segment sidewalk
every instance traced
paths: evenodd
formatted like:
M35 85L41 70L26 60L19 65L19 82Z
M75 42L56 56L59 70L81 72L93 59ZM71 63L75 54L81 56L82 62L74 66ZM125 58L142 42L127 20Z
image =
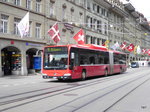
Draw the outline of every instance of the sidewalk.
M0 83L3 82L7 81L5 80L9 81L12 80L10 81L15 80L23 80L21 79L28 80L32 79L30 80L35 79L39 80L40 79L41 80L42 79L42 75L40 73L36 73L34 74L29 74L25 76L26 75L21 76L23 75L11 75L0 77Z
M45 81L45 79L44 81L41 75L41 74L36 75L34 74L30 74L27 76L23 76L19 75L21 76L16 75L6 76L0 77L0 89L4 88L8 89L6 88L14 88L14 89L18 87L26 86L31 87L29 86L34 86L35 84L39 84Z

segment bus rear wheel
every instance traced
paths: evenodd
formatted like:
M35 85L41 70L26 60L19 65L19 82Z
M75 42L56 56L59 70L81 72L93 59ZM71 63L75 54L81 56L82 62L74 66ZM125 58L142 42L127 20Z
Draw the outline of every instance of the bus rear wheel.
M107 76L108 76L108 70L106 68L104 75Z
M124 72L123 68L120 68L120 73L123 73Z
M86 72L84 70L82 73L82 80L85 80L86 78Z

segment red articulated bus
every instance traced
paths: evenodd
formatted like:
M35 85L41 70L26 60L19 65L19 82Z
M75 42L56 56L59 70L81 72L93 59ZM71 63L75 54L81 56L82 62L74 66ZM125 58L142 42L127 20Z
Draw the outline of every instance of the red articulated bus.
M54 78L59 80L72 79L85 79L88 77L104 75L106 76L110 74L121 73L125 72L127 68L126 63L126 54L118 51L112 51L103 46L94 45L90 44L87 44L83 45L64 45L52 46L48 46L44 48L43 57L42 70L43 78L45 79L50 78Z

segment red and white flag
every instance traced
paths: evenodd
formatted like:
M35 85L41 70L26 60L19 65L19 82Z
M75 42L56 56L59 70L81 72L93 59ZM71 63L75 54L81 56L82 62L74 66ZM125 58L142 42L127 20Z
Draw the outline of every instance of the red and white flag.
M117 42L111 47L113 50L117 50L119 47L120 46L118 42Z
M126 42L123 42L120 46L120 48L124 50L126 47Z
M18 24L17 26L20 33L21 37L26 36L29 32L29 11L22 19Z
M145 54L146 54L146 49L142 49L142 53Z
M149 50L148 48L147 53L150 57L150 49Z
M132 44L130 44L127 48L128 51L132 52L134 49L134 45Z
M50 29L48 32L48 33L54 41L56 43L58 43L60 40L60 35L58 27L58 23L55 23Z
M79 44L85 44L84 35L84 33L82 29L80 29L78 33L73 37L78 43Z

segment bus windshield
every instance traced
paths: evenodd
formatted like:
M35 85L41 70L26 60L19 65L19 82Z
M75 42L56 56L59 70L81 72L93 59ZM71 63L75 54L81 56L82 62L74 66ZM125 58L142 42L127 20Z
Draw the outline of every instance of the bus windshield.
M44 56L43 65L44 69L55 70L60 70L67 69L68 67L67 62L68 64L67 60L68 62L68 56L67 47L63 48L65 47L57 47L59 48L55 47L55 48L53 47L51 48L45 48Z

